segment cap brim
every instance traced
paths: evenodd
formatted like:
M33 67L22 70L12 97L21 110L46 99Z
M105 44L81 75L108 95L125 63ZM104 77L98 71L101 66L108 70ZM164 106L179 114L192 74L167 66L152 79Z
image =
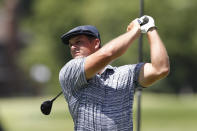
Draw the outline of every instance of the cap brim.
M92 34L92 32L87 31L83 32L85 31L81 32L77 32L67 33L61 36L62 41L63 43L68 45L69 44L69 40L73 37L77 36L78 35L88 35L93 36L97 38L96 36Z

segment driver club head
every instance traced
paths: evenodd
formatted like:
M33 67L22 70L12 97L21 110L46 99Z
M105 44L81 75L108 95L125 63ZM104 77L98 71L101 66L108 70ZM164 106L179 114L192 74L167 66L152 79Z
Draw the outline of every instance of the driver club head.
M61 91L58 95L51 100L44 101L41 105L40 110L41 108L41 112L45 115L49 115L51 111L53 102L54 101L64 92Z
M53 102L54 101L47 100L49 101L44 101L41 105L41 112L45 115L49 115L50 114Z

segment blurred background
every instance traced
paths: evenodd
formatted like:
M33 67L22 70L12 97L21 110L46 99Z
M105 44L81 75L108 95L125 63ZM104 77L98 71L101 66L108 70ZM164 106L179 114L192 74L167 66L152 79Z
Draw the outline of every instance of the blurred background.
M61 67L71 59L69 48L61 43L60 36L75 26L84 25L93 25L97 27L101 35L102 45L125 32L128 24L134 19L139 16L139 0L133 0L57 0L0 0L0 131L20 131L33 130L41 131L45 130L52 131L56 130L61 131L73 131L73 123L67 108L67 104L62 96L54 103L51 115L47 116L42 115L40 111L40 104L44 101L53 97L61 90L58 77ZM197 0L145 0L145 13L154 17L160 35L167 48L169 54L171 66L171 71L168 77L156 83L155 85L143 90L142 101L142 131L186 131L196 131L197 113L197 81L195 75L197 72L197 36L197 19L196 15L197 9ZM138 63L138 41L136 40L126 53L118 59L111 64L117 66L134 63ZM143 62L150 62L149 47L146 37L144 35L143 52ZM137 110L134 104L134 112ZM134 121L136 119L134 114Z

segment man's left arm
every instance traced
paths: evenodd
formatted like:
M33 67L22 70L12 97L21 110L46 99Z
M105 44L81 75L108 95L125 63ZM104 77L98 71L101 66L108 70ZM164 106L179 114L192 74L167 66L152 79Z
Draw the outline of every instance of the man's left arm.
M155 28L151 28L147 33L148 40L150 45L150 49L151 63L145 63L141 69L140 71L139 78L139 84L143 86L143 87L147 87L151 85L158 80L159 80L167 76L170 70L169 58L165 47L161 39L160 38L158 33L156 29Z

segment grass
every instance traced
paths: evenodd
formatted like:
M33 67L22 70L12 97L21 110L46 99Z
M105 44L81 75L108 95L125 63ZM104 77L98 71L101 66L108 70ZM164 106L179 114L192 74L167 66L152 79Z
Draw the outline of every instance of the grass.
M53 103L53 108L50 115L48 116L43 115L40 110L40 104L44 101L48 99L50 99L50 97L41 98L35 97L37 98L19 98L1 99L0 102L0 117L5 129L7 129L4 131L46 131L44 130L51 131L56 131L54 130L61 131L72 131L73 129L73 124L70 116L66 107L66 104L63 98L64 97L62 97Z
M51 131L73 131L73 123L68 111L67 106L63 97L58 98L58 100L53 103L53 108L51 114L48 116L43 115L40 111L40 104L44 101L52 97L24 97L22 98L12 98L0 99L0 121L5 129L5 131L46 131L44 130ZM197 95L187 96L181 96L158 94L151 94L143 93L142 98L142 122L141 131L196 131L197 113ZM135 127L136 109L136 101L134 107L134 125Z
M152 94L145 94L145 95L141 97L143 98L142 105L142 131L196 131L197 113L197 96L187 96L189 95L181 96L170 95Z

